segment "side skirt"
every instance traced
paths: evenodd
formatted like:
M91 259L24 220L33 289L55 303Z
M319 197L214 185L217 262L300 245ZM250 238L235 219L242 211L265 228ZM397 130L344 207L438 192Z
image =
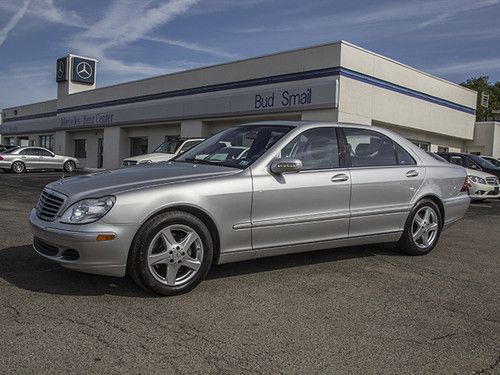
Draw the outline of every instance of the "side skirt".
M401 237L402 231L373 235L348 238L317 242L313 242L291 245L242 251L232 252L221 252L218 264L222 264L242 261L273 256L321 250L352 246L390 242L397 242Z

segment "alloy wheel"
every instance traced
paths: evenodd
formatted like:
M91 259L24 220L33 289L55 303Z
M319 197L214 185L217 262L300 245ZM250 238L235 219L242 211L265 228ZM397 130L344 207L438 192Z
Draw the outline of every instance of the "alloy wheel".
M162 229L153 239L149 245L147 257L148 266L149 270L155 279L161 283L171 286L179 286L187 283L194 278L201 266L203 260L204 250L202 241L199 235L191 228L185 225L175 224Z
M12 166L13 171L16 173L22 173L24 170L24 164L20 162L14 162Z
M66 162L65 167L64 169L68 172L70 172L74 171L75 167L75 164L73 162L69 161L70 162Z
M411 231L413 241L417 247L422 249L426 249L433 245L437 237L439 228L438 217L436 211L432 208L428 206L424 206L418 210L413 219Z

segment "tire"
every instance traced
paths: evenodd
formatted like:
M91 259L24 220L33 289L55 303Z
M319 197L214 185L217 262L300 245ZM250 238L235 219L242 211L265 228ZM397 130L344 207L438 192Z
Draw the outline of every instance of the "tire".
M144 289L157 294L167 296L182 294L190 291L204 279L210 268L213 257L213 241L209 231L205 224L194 215L181 211L171 211L159 215L146 222L139 230L132 244L129 255L127 269L133 280ZM190 239L186 244L187 235L191 235Z
M66 172L70 173L74 171L76 168L76 163L70 160L71 161L66 161L63 166L63 170Z
M439 239L442 229L442 216L438 206L431 199L423 199L414 206L409 215L405 225L405 229L401 238L398 243L398 247L403 250L406 254L415 256L427 254L435 247Z
M18 174L23 173L26 169L25 165L23 162L19 161L15 161L12 165L11 167L11 171L14 173Z

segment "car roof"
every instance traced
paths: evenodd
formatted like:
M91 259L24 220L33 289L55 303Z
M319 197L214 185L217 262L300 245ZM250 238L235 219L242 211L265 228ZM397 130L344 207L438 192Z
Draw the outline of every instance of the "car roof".
M283 121L275 120L273 121L263 121L253 122L240 124L237 126L258 125L281 126L302 127L312 125L320 125L342 127L353 127L371 129L384 129L373 125L369 125L356 123L349 123L330 121L299 120L294 121L290 120Z

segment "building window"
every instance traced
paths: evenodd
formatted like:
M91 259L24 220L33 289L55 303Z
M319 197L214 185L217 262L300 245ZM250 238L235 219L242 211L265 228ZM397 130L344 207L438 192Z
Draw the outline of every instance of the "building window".
M409 139L412 143L416 145L422 149L429 152L430 150L430 146L431 146L430 142L422 141L417 140Z
M24 137L18 137L17 140L17 145L21 147L26 147L30 145L29 141L29 137Z
M86 140L84 139L78 139L74 141L74 148L75 152L74 153L74 157L81 159L86 159L87 149Z
M130 152L130 157L147 154L148 150L148 137L133 137L135 138L130 138L131 143Z
M39 137L39 146L50 150L53 151L53 135L44 135Z
M15 141L14 137L4 137L3 139L6 145L13 146L15 146Z

